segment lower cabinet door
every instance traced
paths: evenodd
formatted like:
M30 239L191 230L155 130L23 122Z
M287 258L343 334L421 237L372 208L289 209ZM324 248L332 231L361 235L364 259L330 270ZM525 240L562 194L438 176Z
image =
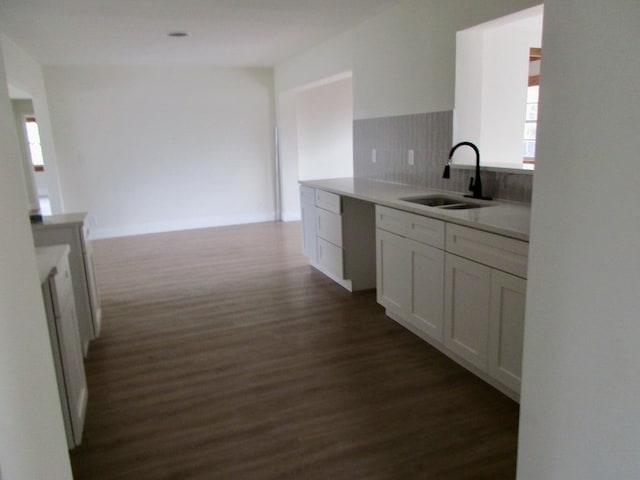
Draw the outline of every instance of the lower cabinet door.
M339 278L344 278L344 254L343 249L319 237L317 239L318 265L325 271Z
M408 313L411 296L411 281L410 268L411 256L405 238L377 228L376 232L377 278L377 301L389 311L405 318Z
M81 441L88 396L87 386L80 340L77 325L77 319L72 295L71 300L64 302L58 320L58 330L64 377L68 401L68 405L75 445L79 445Z
M520 392L524 327L526 286L526 280L494 269L491 273L490 331L489 342L489 374L516 392Z
M445 252L437 248L407 239L406 242L410 249L411 299L409 304L408 321L423 332L439 342L443 342L443 296Z
M491 281L491 268L451 254L446 254L445 261L445 305L444 328L444 345L452 351L475 366L486 372L488 367L489 319L489 312Z

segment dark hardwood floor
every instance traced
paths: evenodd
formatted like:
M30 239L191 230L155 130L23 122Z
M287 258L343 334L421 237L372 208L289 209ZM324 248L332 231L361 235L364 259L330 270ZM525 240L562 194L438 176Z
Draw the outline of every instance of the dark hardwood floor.
M75 480L132 479L514 479L519 406L386 317L373 292L352 295L310 267L301 253L299 223L265 223L105 240L94 242L104 318L102 336L92 343L86 365L89 399L82 445L71 452Z

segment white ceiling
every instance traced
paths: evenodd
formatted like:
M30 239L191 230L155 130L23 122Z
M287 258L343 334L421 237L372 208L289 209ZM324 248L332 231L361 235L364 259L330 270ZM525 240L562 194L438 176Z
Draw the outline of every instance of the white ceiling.
M103 66L112 65L171 66L203 65L224 66L274 66L291 56L338 34L396 4L400 0L0 0L0 25L5 33L43 65L80 65ZM187 31L190 37L181 39L169 38L166 34L173 31Z

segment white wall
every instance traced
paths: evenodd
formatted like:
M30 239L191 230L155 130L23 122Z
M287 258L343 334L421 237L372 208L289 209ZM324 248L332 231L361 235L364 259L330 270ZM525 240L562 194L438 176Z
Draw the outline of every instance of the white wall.
M172 68L138 68L46 67L44 71L58 153L58 162L67 211L89 211L97 223L93 232L102 237L271 220L275 217L274 174L274 132L273 71L268 69Z
M307 86L311 86L316 82L335 77L352 70L353 62L354 29L341 34L278 65L274 72L275 89L278 94Z
M299 176L300 180L346 177L353 177L353 105L352 82L351 76L343 79L300 92L296 98Z
M0 392L0 463L4 480L18 480L49 479L66 480L72 477L52 356L36 264L34 247L27 215L25 211L26 198L21 168L17 133L7 91L5 69L0 48L0 234L2 241L0 252Z
M62 213L64 209L64 204L60 186L56 150L53 138L47 94L45 89L42 69L40 65L9 38L2 33L2 47L5 60L7 81L12 86L31 96L40 131L43 154L46 166L45 175L53 213Z
M508 26L498 30L493 30L486 33L485 44L484 68L482 123L482 138L480 146L483 152L483 158L486 163L495 163L517 168L522 165L522 156L528 84L530 47L541 47L541 30L512 26Z
M490 0L480 1L458 0L406 0L397 6L337 37L278 65L275 71L276 92L280 93L344 71L353 71L354 118L370 118L447 110L452 110L454 105L455 53L455 34L459 30L539 4L540 0Z
M629 0L606 2L598 0L546 0L545 7L538 153L534 180L519 449L518 478L524 480L605 479L640 479L638 448L640 444L640 257L638 253L640 233L638 185L640 178L638 126L640 122L640 75L638 22L640 18L640 2Z
M300 219L300 207L298 182L300 178L298 160L298 111L297 107L298 95L306 89L318 87L345 78L345 72L350 72L353 64L353 31L347 31L307 51L303 54L290 59L277 67L274 72L274 77L277 107L277 119L279 134L279 148L282 218L287 221Z
M352 78L350 72L344 72L303 87L281 92L278 96L278 111L280 142L279 147L282 212L282 219L286 221L300 220L299 180L345 177L353 177L353 101Z
M499 0L485 1L451 0L444 2L440 0L408 0L356 28L354 35L353 63L354 87L354 118L368 118L452 110L454 105L455 53L455 35L457 31L540 3L535 0Z
M530 18L523 18L522 12L508 17L516 17L511 21L504 20L494 21L457 33L455 93L454 142L471 141L477 144L482 152L483 164L487 164L518 168L522 165L522 149L528 81L530 47L541 47L541 17L539 25L536 18L542 15L542 7L530 9ZM469 149L456 153L455 163L466 164L475 164L475 154Z
M296 104L297 90L280 93L277 97L277 109L279 144L280 187L281 217L284 221L300 220L300 204L298 183L299 179L298 156L297 109Z

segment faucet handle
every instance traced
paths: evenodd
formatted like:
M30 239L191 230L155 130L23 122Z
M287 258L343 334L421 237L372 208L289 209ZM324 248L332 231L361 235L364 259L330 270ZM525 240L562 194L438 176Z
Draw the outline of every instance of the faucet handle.
M471 177L468 189L469 191L473 191L475 190L475 186L474 177Z

